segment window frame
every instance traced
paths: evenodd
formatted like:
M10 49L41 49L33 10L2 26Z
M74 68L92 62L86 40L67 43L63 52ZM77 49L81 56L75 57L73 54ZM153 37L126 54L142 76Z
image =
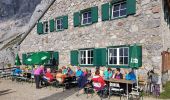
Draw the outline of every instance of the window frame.
M44 34L48 33L50 29L49 27L49 23L50 22L46 21L44 22L43 23L43 32ZM47 27L47 32L46 33L46 29ZM47 26L46 25L47 23Z
M62 17L60 18L56 18L55 23L55 27L56 31L60 31L64 30L63 23L63 18ZM60 24L59 24L61 29L58 29L58 26L57 21L60 20ZM61 28L61 26L62 26L62 27Z
M107 56L108 62L107 64L110 66L129 66L129 62L130 52L129 54L130 50L130 47L128 46L120 46L116 47L109 47L107 51L108 53L108 58ZM126 57L128 57L128 62L127 60L128 64L124 64L120 64L120 58L121 56L122 57L121 55L120 57L120 52L120 48L128 48L128 53L127 51L128 55L129 56L124 56L124 52L123 50L123 58ZM111 49L116 49L117 50L116 55L117 53L116 57L117 63L115 64L110 64L110 58L114 56L110 56L110 51L109 50ZM124 63L124 61L122 62Z
M92 20L92 10L90 9L83 11L80 13L81 19L81 25L89 25L93 23ZM83 23L84 17L83 15L86 13L87 13L87 18L84 18L88 20L86 21L88 22L90 17L89 17L88 13L90 12L91 14L91 22L90 23Z
M122 2L113 3L111 6L111 19L115 19L125 17L127 16L127 9L128 9L127 5L127 1L120 1ZM125 15L121 16L120 15L121 10L126 10L126 14ZM118 17L114 17L114 14L112 13L116 12L117 11L119 12L119 16ZM119 5L119 9L115 11L114 12L114 7L115 5ZM123 9L120 8L123 2L124 3L126 4L126 7Z
M79 50L79 64L83 66L84 65L88 65L86 66L90 65L93 65L94 61L94 50L92 49L81 49L83 50ZM85 53L86 57L81 57L81 51L85 51ZM82 64L81 61L82 58L85 58L85 64ZM90 60L91 64L88 64L88 58L90 58L91 61L91 57L93 59L91 62ZM91 56L89 57L88 56L88 51L91 51L93 52L93 54L90 52Z

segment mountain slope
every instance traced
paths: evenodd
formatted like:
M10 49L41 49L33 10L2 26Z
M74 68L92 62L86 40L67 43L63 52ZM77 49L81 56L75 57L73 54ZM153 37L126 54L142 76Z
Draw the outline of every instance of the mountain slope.
M7 65L12 64L13 65L15 60L15 56L19 49L19 45L16 44L20 43L27 36L33 27L35 27L36 23L43 15L56 0L40 0L42 1L38 4L33 12L34 13L30 13L31 16L26 16L22 17L21 18L22 12L21 15L17 15L21 13L19 12L23 10L19 10L18 9L18 13L13 15L13 17L6 17L6 19L1 19L0 22L0 70L3 66L7 67ZM28 0L30 1L32 0ZM22 7L20 8L22 9ZM19 17L16 17L17 16Z
M16 39L17 35L23 33L24 31L27 27L28 22L29 22L32 15L37 5L41 3L41 0L0 0L0 48L5 44L14 39ZM0 68L1 70L2 66L6 66L9 63L13 63L14 61L15 51L11 48L5 48L5 49L0 51Z

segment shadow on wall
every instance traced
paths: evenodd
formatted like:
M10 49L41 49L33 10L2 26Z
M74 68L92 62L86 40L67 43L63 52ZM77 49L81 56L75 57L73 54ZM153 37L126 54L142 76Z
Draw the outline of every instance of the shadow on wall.
M74 88L66 90L63 92L56 93L50 96L40 99L41 100L63 100L74 94L79 90L77 89Z

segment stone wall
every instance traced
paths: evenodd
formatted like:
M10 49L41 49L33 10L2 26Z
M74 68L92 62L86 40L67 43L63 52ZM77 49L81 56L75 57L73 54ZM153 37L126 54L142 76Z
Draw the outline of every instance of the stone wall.
M0 53L0 69L4 68L2 67L6 68L10 66L7 66L8 64L13 65L14 65L15 60L14 62L15 58L14 50L10 48L9 48L2 50Z
M162 2L162 11L161 15L162 13L161 22L162 22L161 25L162 25L161 30L163 37L163 43L164 45L163 50L166 51L168 47L169 49L170 47L170 25L164 18L164 13L163 8L164 4Z
M163 44L163 51L165 51L169 48L170 48L170 24L168 24L166 20L164 18L164 12L163 8L164 6L164 2L162 2L162 6L161 17L161 30L160 30L162 34L163 42L162 40ZM163 84L165 84L169 79L170 81L170 69L167 73L163 73L162 76L163 76L162 79ZM170 49L169 50L170 53Z
M115 20L107 21L101 21L101 5L111 0L57 0L51 7L40 21L48 21L52 18L55 18L62 15L68 15L69 26L67 30L62 31L58 32L51 32L47 34L42 35L38 35L36 31L36 26L23 42L20 47L20 53L39 51L59 51L59 56L60 66L64 65L68 65L70 62L70 51L75 49L84 48L95 48L121 45L137 43L141 44L143 47L143 65L146 70L152 69L154 67L160 70L161 62L161 52L163 48L161 30L160 32L161 20L161 0L137 0L137 10L135 15L129 16L127 18L123 18ZM88 26L80 27L73 27L73 13L87 8L92 7L93 6L98 6L99 11L99 15L98 22L94 24Z

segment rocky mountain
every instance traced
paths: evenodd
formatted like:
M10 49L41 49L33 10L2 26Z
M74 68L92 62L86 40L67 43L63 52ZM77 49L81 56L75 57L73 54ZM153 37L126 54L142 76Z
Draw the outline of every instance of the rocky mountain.
M1 70L2 66L9 67L6 65L14 65L15 60L15 56L17 52L18 49L19 51L19 47L17 44L29 34L29 32L36 24L36 23L43 15L48 9L56 0L0 0L0 68Z
M0 0L0 48L5 44L9 42L13 39L15 39L15 38L18 34L22 34L27 28L27 26L31 19L32 14L33 16L34 11L39 3L40 6L42 0ZM12 55L14 58L14 54L12 51L11 53L11 49L7 48L3 50L0 50L0 68L8 63L13 60Z
M12 37L12 36L17 34L18 32L22 31L22 28L21 27L25 25L25 24L29 22L30 19L32 14L34 11L36 7L41 1L42 0L0 0L0 43L4 42L3 41L7 40ZM19 31L18 29L19 27Z
M32 14L34 10L37 5L38 4L42 1L40 0L0 0L0 20L5 20L11 18L19 19L24 17L31 16L31 14Z

